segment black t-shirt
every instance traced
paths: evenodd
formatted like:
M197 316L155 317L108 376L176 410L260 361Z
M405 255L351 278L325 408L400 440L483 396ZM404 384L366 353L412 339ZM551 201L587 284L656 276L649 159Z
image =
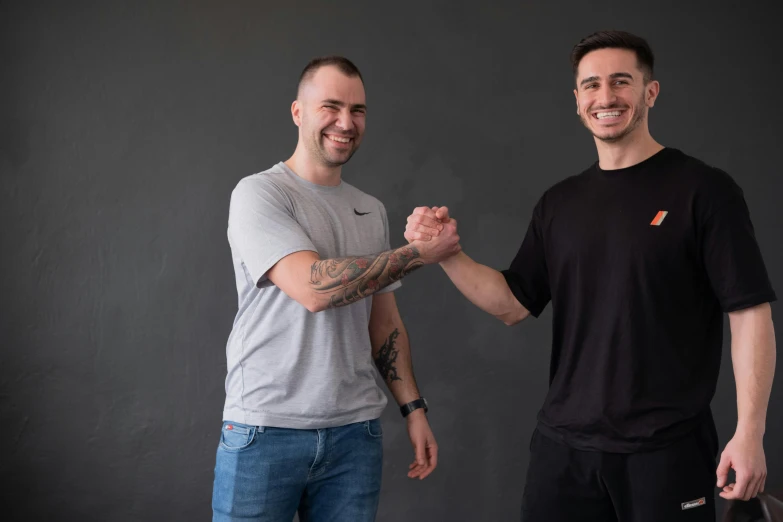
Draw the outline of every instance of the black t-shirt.
M710 403L716 388L721 359L723 313L775 300L741 188L724 172L672 148L666 148L633 167L604 172L597 163L579 175L565 179L548 190L536 204L526 236L509 269L502 272L516 298L537 318L551 299L553 305L553 335L549 391L539 415L539 430L576 448L612 452L634 452L662 447L685 435L710 414Z

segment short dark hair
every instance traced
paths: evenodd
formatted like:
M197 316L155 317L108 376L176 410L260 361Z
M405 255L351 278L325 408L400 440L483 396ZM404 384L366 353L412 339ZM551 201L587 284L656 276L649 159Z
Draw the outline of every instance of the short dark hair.
M643 71L645 84L653 79L654 69L654 54L646 40L629 32L612 30L596 32L582 39L579 43L575 45L571 53L571 62L574 76L576 79L579 64L587 53L600 49L609 48L627 49L636 53L638 67Z
M298 82L297 91L297 96L303 84L313 76L321 68L325 66L335 66L344 74L349 77L358 77L363 82L362 76L355 64L343 56L331 55L327 56L317 57L313 59L306 65L301 74Z

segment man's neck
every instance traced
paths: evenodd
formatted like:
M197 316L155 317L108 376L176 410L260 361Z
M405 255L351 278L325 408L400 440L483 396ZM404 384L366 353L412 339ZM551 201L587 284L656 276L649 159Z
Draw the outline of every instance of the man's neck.
M312 160L309 154L299 146L291 157L284 162L296 175L312 183L327 186L338 186L341 182L341 166L333 167L328 167Z
M661 144L657 143L648 132L634 132L617 142L607 142L597 139L595 139L599 160L599 165L602 170L615 170L630 167L639 163L649 158L660 151L664 148Z

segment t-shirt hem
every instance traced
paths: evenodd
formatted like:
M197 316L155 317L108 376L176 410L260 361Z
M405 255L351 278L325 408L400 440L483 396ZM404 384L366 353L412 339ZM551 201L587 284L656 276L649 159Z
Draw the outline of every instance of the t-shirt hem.
M317 253L313 245L300 245L288 248L270 256L256 268L252 267L246 262L245 263L248 267L254 280L254 284L258 285L266 275L269 270L278 262L285 257L294 253L302 251L312 251Z
M587 435L551 426L539 419L536 427L540 433L550 439L580 451L595 451L609 453L639 453L659 450L665 448L687 436L697 427L700 421L700 417L696 417L689 422L684 423L680 429L664 437L657 437L635 442L625 440L613 439L598 434L594 435Z
M748 295L733 299L724 303L722 307L724 312L728 313L748 308L769 302L773 302L777 300L775 292L771 290L767 291Z
M519 302L524 307L528 310L533 317L538 318L543 311L543 307L538 306L518 289L511 279L512 277L511 273L507 270L504 270L500 272L504 277L508 286L514 296Z
M392 292L396 290L402 286L401 280L400 282L399 280L394 282L380 290L375 293L378 294L382 294Z
M385 406L363 409L359 411L319 418L307 417L291 417L283 415L256 411L247 411L240 409L224 409L222 421L229 421L254 426L273 427L291 429L321 429L337 427L379 418L384 410Z

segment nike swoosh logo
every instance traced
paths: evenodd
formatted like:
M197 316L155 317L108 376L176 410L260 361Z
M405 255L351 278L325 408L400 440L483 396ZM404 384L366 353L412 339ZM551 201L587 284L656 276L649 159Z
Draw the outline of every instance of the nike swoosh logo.
M359 212L358 210L354 209L355 214L359 216L361 216L366 215L372 213L370 212Z

